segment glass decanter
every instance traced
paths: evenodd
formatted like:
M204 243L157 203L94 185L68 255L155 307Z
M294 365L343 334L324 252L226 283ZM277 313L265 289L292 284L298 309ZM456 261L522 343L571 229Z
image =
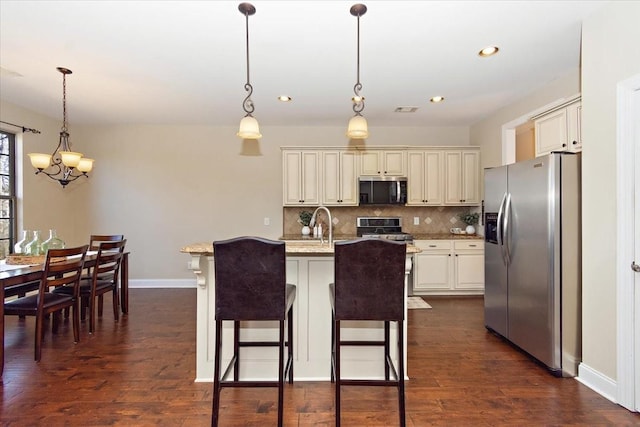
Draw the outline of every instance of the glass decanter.
M40 238L40 230L33 230L33 238L24 248L24 255L34 256L43 255L42 248L42 242Z
M23 230L21 239L14 245L14 254L23 254L25 250L25 246L31 241L32 237L32 232L29 230Z
M56 229L49 229L49 238L43 242L41 246L42 248L42 253L45 254L50 249L65 249L65 242L61 239L57 237Z

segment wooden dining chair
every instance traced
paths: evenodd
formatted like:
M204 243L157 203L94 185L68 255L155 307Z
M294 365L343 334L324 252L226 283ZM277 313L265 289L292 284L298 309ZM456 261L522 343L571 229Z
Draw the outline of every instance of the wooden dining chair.
M403 334L405 286L406 243L380 239L361 239L335 243L335 273L334 282L329 285L332 316L331 380L335 382L335 426L340 427L341 393L341 386L392 386L398 389L399 419L399 426L406 426L404 380L404 338ZM382 364L384 368L384 379L346 379L341 376L341 350L343 346L383 347ZM384 338L380 340L367 340L345 339L341 337L341 321L382 321L384 329ZM390 322L397 324L397 370L391 358Z
M124 240L124 235L120 234L116 234L112 235L90 235L89 250L92 251L97 251L101 243L106 242L119 241Z
M119 271L123 256L126 243L126 239L117 241L103 241L98 247L98 252L96 256L95 266L91 268L92 273L90 277L82 278L80 284L79 291L81 316L84 320L87 307L89 311L89 333L95 332L96 312L101 318L102 314L102 296L107 293L111 292L114 318L116 322L119 320L118 300L118 287ZM73 291L71 287L59 287L52 292L69 294ZM98 306L96 310L96 300L98 300Z
M88 245L65 249L50 249L47 253L42 278L39 286L38 293L15 299L4 303L4 315L34 316L36 320L35 341L35 360L40 361L44 331L43 326L45 316L53 313L53 330L56 331L61 309L72 308L74 342L79 342L79 309L78 300L80 279ZM59 287L68 287L71 291L67 294L58 293L51 291Z
M124 235L120 234L114 234L110 235L104 234L91 234L89 241L89 251L97 251L102 243L107 242L120 241L124 240ZM103 307L103 296L101 293L98 298L98 310L100 315L102 315ZM83 280L87 280L91 279L92 275L92 271L90 268L83 276ZM85 311L81 311L81 317L83 321L84 319Z

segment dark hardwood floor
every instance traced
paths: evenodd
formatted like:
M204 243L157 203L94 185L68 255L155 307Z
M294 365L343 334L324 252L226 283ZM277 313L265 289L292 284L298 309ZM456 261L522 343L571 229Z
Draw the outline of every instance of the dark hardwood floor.
M6 316L5 367L1 390L0 425L7 426L65 425L72 426L205 426L210 424L211 383L194 383L196 290L132 289L130 293L130 314L114 324L108 297L103 318L97 322L97 332L89 336L87 323L81 326L81 343L73 345L71 322L64 322L56 336L46 331L41 363L33 361L34 319L20 320L12 316ZM410 310L408 339L409 377L406 393L408 426L446 425L640 425L640 416L608 401L574 379L555 378L520 352L485 330L481 297L451 298L425 298L434 308L430 310ZM397 403L394 389L378 387L344 387L343 392L343 426L397 426ZM304 382L285 387L285 426L333 426L333 385L328 382ZM221 415L223 426L272 426L276 419L275 389L227 389L223 391Z

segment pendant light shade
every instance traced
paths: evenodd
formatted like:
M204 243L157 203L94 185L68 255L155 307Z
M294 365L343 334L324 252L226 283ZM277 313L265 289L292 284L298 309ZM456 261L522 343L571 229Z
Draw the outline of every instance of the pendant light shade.
M246 113L245 117L241 120L237 136L244 139L258 139L262 136L259 130L259 125L257 120L252 115L255 108L251 97L253 90L253 88L250 82L249 49L249 33L248 26L249 16L255 14L256 10L252 4L248 3L241 3L238 7L239 11L245 16L246 26L246 56L247 78L245 89L248 93L243 102L243 109Z
M360 90L363 88L359 78L360 76L360 17L366 13L367 7L363 4L356 4L351 7L350 12L352 15L357 17L357 80L354 86L354 91L355 95L352 99L353 103L353 110L356 114L349 121L347 132L347 136L352 139L364 139L368 137L368 128L366 119L362 115L361 113L364 109L364 97L360 95Z
M248 115L241 119L241 120L237 136L244 139L258 139L262 137L262 136L259 130L259 125L257 120L252 116Z
M368 136L368 128L366 119L361 115L356 115L350 119L348 125L347 136L352 139L366 139Z

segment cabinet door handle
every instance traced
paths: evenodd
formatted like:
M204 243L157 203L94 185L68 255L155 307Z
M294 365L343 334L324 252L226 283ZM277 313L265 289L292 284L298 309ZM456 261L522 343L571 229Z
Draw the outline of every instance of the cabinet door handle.
M573 145L577 145L577 141L573 141L572 143Z
M566 144L564 143L563 142L562 147L566 147Z

